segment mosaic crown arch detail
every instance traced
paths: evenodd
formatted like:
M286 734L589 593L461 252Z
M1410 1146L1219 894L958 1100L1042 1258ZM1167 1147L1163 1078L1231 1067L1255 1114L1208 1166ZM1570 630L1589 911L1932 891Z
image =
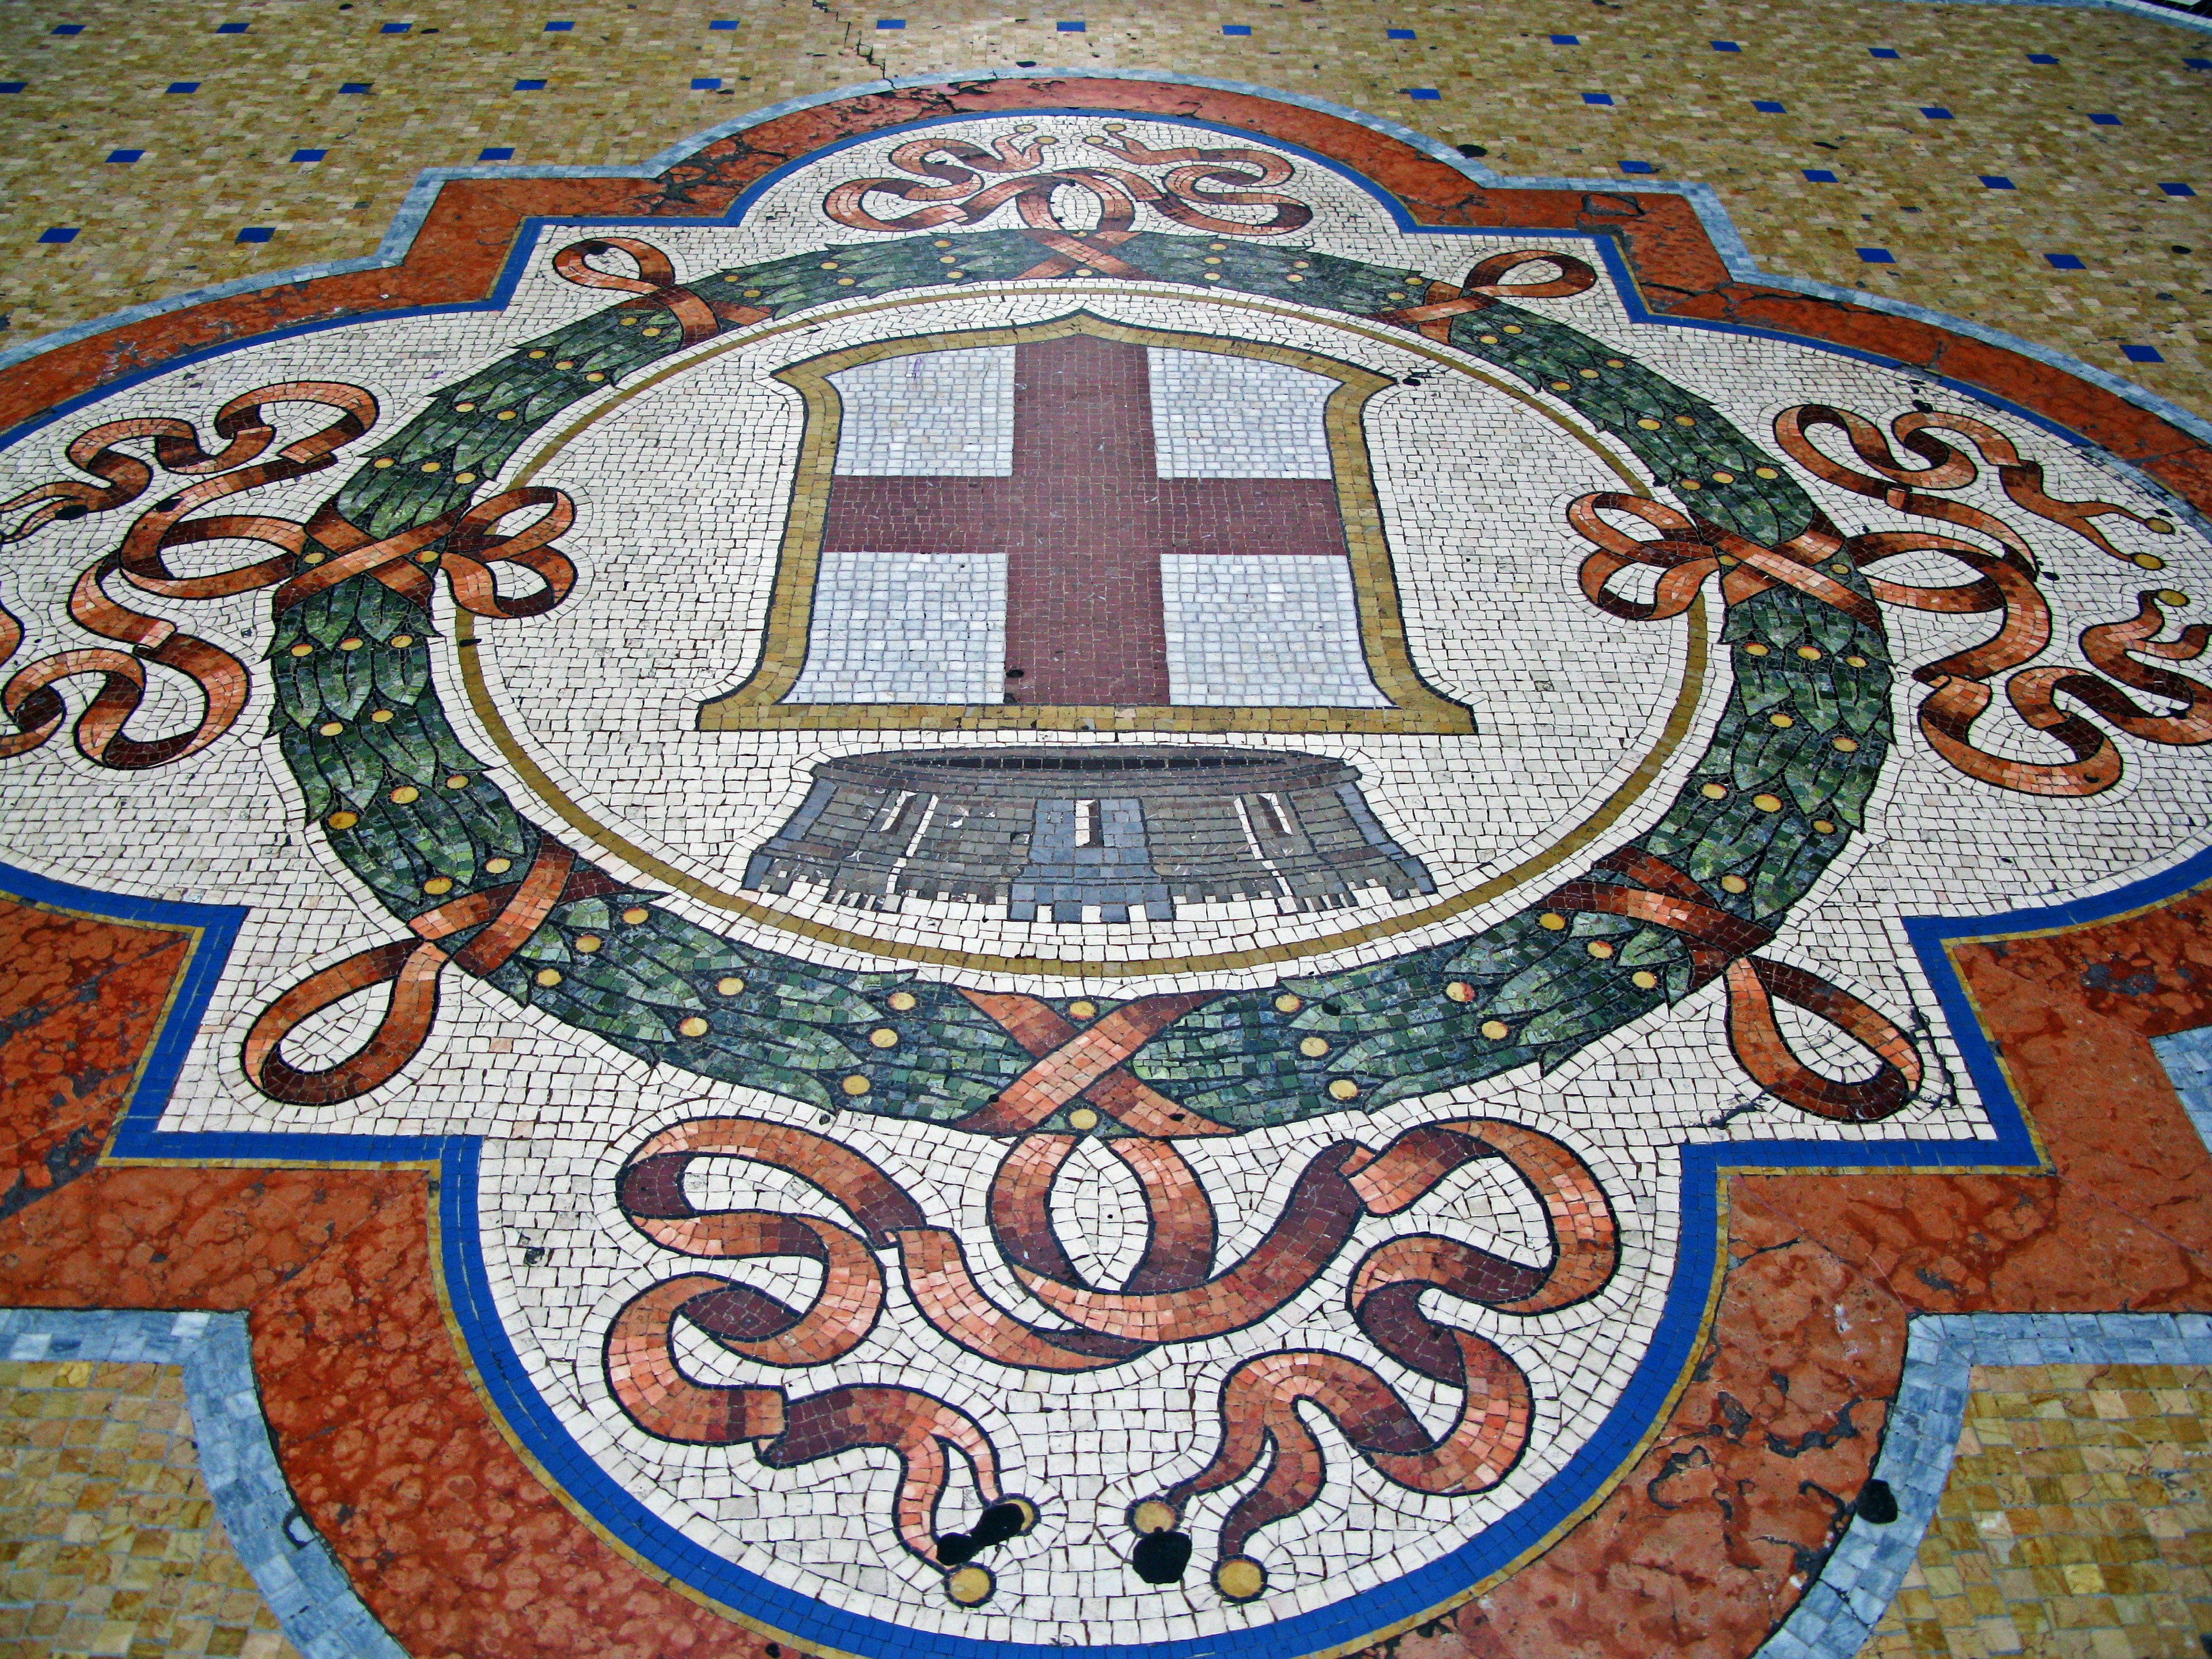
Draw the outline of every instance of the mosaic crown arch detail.
M2112 828L2196 786L2204 627L2169 623L2211 556L2156 500L1998 407L1924 408L1924 381L1765 343L1686 355L1614 290L1607 251L1564 235L1433 248L1304 152L1150 118L1058 134L1027 115L882 136L785 170L770 212L726 227L547 228L520 254L530 276L443 383L341 368L393 348L249 347L211 409L156 380L16 463L1 745L23 801L65 800L58 823L168 779L178 811L246 793L297 854L255 889L258 945L211 1016L164 1130L272 1137L450 1133L486 1121L480 1091L442 1076L460 1053L516 1091L471 1163L455 1261L495 1348L522 1355L532 1444L591 1447L565 1482L652 1561L793 1638L874 1652L926 1624L939 1646L1178 1644L1320 1652L1407 1622L1523 1554L1604 1489L1675 1386L1706 1295L1714 1159L1998 1164L2029 1156L2015 1117L1974 1090L1893 896L1929 858L2085 824L2069 878L2086 887L2180 846L2110 854ZM1236 809L1246 885L1143 922L1267 930L1272 955L1215 975L1076 950L1131 903L1056 897L985 939L973 915L914 910L904 938L720 927L697 891L553 828L516 745L580 794L663 781L620 729L547 721L615 626L696 660L738 619L761 657L815 636L788 505L839 443L825 425L744 420L745 380L787 385L896 357L920 320L945 350L1079 339L1173 354L1204 315L1211 356L1316 364L1315 338L1359 339L1322 418L1343 527L1347 434L1389 396L1431 399L1364 432L1379 478L1366 572L1346 576L1358 658L1404 722L1250 701L1233 722L1112 721L1116 701L1047 704L1073 719L915 720L912 703L854 699L811 751L748 718L728 748L766 830L804 767L905 740L1000 770L1303 764L1276 734L1360 759L1359 784L1328 782L1366 857L1404 878L1376 907L1429 898L1431 864L1478 899L1419 926L1304 936L1285 848L1323 838L1287 785ZM1638 789L1547 870L1492 891L1407 829L1437 757L1470 753L1493 790L1553 738L1457 719L1514 652L1602 655L1674 656L1618 694L1632 704L1700 651L1719 662L1640 767L1593 766L1579 795ZM758 474L753 562L652 622L620 547L644 475L606 473L587 428L720 354L733 379L685 397L696 441ZM1577 454L1501 507L1491 559L1413 525L1466 518L1424 440L1474 407L1499 474ZM1109 825L1163 817L1153 783L1103 782L1007 809L1033 856L1065 804L1070 853L1126 851ZM1557 639L1454 657L1495 569L1522 570ZM298 926L331 891L368 914L343 942ZM702 675L640 708L696 710ZM489 760L485 702L514 734ZM802 667L749 713L787 707ZM124 858L128 812L93 859ZM638 442L698 458L660 426ZM669 868L703 859L672 830Z

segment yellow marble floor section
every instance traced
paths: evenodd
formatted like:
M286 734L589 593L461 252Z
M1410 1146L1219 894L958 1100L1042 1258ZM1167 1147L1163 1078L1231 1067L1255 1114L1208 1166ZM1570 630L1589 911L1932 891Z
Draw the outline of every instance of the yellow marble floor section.
M1616 176L1622 158L1716 187L1762 264L1972 317L2074 355L2212 414L2212 73L2184 68L2185 57L2212 58L2212 34L2119 13L2043 7L1843 0L1631 6L1602 0L1218 0L1206 5L1055 0L1052 10L991 0L18 0L0 10L0 77L29 83L0 101L0 342L35 336L133 302L371 250L420 167L472 162L485 145L514 146L519 163L628 164L706 126L771 101L899 74L1035 64L1170 70L1258 82L1353 106L1488 151L1487 163L1509 174ZM2124 343L2154 345L2166 362L2128 364ZM69 246L36 243L55 224L82 228ZM1861 264L1860 246L1888 247L1895 265ZM235 244L246 225L274 228L267 244ZM2075 253L2086 270L2053 270L2045 253ZM319 165L290 164L296 148L328 149ZM115 148L146 149L135 166L105 162ZM2164 180L2193 182L2196 198L2162 196ZM1979 173L2012 177L2016 191L1985 190ZM1804 167L1831 168L1838 184L1808 184ZM369 96L339 94L345 80L372 82ZM1609 92L1613 107L1585 106L1583 91ZM514 92L517 78L545 78L544 92ZM1784 114L1754 112L1753 99L1784 102ZM1413 28L1414 41L1386 41L1385 27ZM698 76L721 78L723 92L690 89Z
M2212 1619L2212 1367L2050 1365L1975 1368L1960 1452L1937 1513L1904 1589L1863 1652L1863 1659L1972 1659L2019 1653L2031 1659L2204 1659Z
M142 1364L0 1362L0 1659L88 1659L90 1655L155 1659L159 1656L239 1656L240 1659L297 1659L218 1521L199 1470L179 1367Z

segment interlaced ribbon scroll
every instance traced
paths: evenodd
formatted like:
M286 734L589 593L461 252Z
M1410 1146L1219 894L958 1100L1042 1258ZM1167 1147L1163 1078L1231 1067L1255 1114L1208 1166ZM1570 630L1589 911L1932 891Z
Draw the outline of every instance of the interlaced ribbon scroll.
M1498 1158L1513 1170L1540 1205L1550 1238L1550 1261L1532 1267L1435 1232L1402 1235L1372 1249L1354 1269L1347 1299L1355 1322L1376 1347L1413 1372L1460 1392L1458 1414L1443 1432L1431 1432L1375 1369L1340 1353L1308 1349L1274 1352L1241 1361L1221 1385L1218 1448L1204 1468L1130 1509L1130 1525L1141 1534L1178 1529L1194 1499L1239 1483L1267 1461L1265 1474L1234 1504L1220 1528L1212 1583L1225 1600L1248 1601L1265 1593L1268 1574L1248 1547L1260 1529L1303 1511L1317 1499L1327 1476L1325 1453L1297 1408L1316 1406L1379 1474L1409 1491L1462 1497L1492 1489L1510 1474L1528 1444L1533 1405L1526 1374L1495 1340L1430 1317L1421 1302L1434 1291L1520 1319L1557 1311L1598 1295L1619 1266L1618 1229L1602 1188L1583 1161L1558 1139L1523 1125L1474 1118L1433 1122L1402 1134L1380 1154L1334 1148L1315 1162L1332 1158L1354 1212L1385 1217L1409 1208L1466 1163Z
M0 516L29 509L5 539L21 540L47 524L116 509L135 501L152 483L153 469L122 446L149 439L164 468L199 480L142 514L120 548L94 561L81 574L68 602L71 617L94 635L131 647L129 653L101 648L64 650L21 666L0 688L0 707L17 729L0 738L0 758L38 749L57 734L68 713L56 686L70 678L98 676L101 684L74 729L78 750L97 763L126 770L157 767L199 751L227 732L246 705L252 681L243 664L223 649L115 599L105 586L113 577L143 592L181 599L218 599L284 580L301 545L298 525L253 514L223 516L185 524L184 516L211 501L332 465L336 451L374 424L378 404L365 389L337 382L300 381L264 386L230 399L217 413L213 425L224 447L209 453L189 422L170 418L142 418L100 424L79 434L67 447L69 460L104 482L57 479L0 503ZM147 661L171 669L191 682L202 697L200 719L188 730L147 741L124 731L145 695ZM162 556L172 549L227 538L258 541L279 547L280 556L216 574L180 578L167 569ZM277 434L270 406L302 402L335 410L335 418L261 460ZM12 658L24 635L19 620L0 608L0 665Z
M1125 278L1146 275L1114 251L1131 238L1139 205L1149 206L1176 223L1213 235L1273 236L1285 234L1310 223L1313 210L1302 202L1269 189L1291 177L1291 164L1277 155L1245 149L1152 148L1119 131L1116 125L1085 142L1136 167L1172 167L1158 182L1127 167L1068 167L1038 173L1054 136L1003 135L988 149L959 139L919 139L894 149L890 161L915 178L880 177L847 181L829 191L823 209L832 220L855 228L890 233L981 224L1010 202L1015 203L1026 234L1055 256L1020 274L1029 279L1060 276L1081 268ZM1073 227L1055 201L1064 189L1091 199L1097 222L1085 230ZM878 194L927 206L886 217L870 210L867 198ZM1213 206L1267 207L1266 218L1227 219L1206 210ZM988 185L981 174L1014 175ZM1224 191L1209 187L1223 183L1245 187Z
M695 1119L650 1138L626 1163L617 1189L623 1215L660 1247L699 1260L799 1257L821 1266L822 1283L808 1307L799 1310L754 1287L713 1274L690 1272L659 1281L631 1298L614 1318L605 1345L608 1390L630 1419L658 1438L690 1445L751 1444L763 1464L786 1468L870 1447L891 1449L901 1465L892 1522L902 1547L920 1562L944 1572L938 1515L953 1483L955 1455L967 1466L981 1506L1014 1504L1032 1526L1036 1508L1003 1492L996 1449L972 1415L920 1389L896 1386L844 1386L794 1398L783 1387L703 1385L688 1376L676 1358L673 1332L680 1319L730 1352L754 1363L787 1370L823 1364L853 1350L872 1331L885 1295L882 1269L872 1254L924 1228L921 1208L884 1170L841 1142L795 1127L745 1117ZM797 1176L860 1223L860 1231L813 1215L743 1209L700 1211L684 1189L687 1170L700 1158L742 1160ZM948 1594L966 1606L988 1599L994 1582L987 1568L970 1566L947 1574Z
M2080 797L2108 790L2122 777L2123 757L2106 732L2054 701L2069 696L2131 737L2165 745L2212 742L2212 686L2135 658L2191 661L2203 654L2212 632L2201 623L2184 628L2178 641L2158 642L2166 608L2188 602L2174 590L2142 591L2135 618L2088 627L2079 638L2081 651L2106 677L2059 666L2024 668L2051 644L2052 623L2033 550L2009 524L1970 504L1927 492L1964 489L1979 475L1974 461L1935 433L1960 433L1996 471L2007 498L2039 518L2063 526L2113 558L2144 564L2112 544L2094 520L2118 515L2160 532L2172 526L2106 501L2061 501L2045 491L2043 469L1987 423L1962 415L1910 411L1892 422L1892 432L1924 466L1904 465L1875 423L1853 412L1820 404L1787 409L1776 420L1777 440L1789 455L1819 477L1907 514L1988 536L1999 549L1928 531L1870 532L1840 542L1844 554L1863 567L1902 554L1938 553L1976 573L1971 583L1935 587L1873 580L1871 589L1883 602L1934 613L1998 615L1999 629L1989 639L1914 671L1930 690L1917 714L1926 740L1954 767L1978 781L2021 793ZM2072 760L2037 763L1993 752L1973 741L1972 727L1994 702L1990 683L2015 669L2004 690L2023 722L2070 750ZM1866 471L1838 461L1819 447L1812 434L1824 428L1842 432ZM2179 703L2171 713L2148 709L2124 694L2122 685Z
M163 765L201 750L228 732L246 704L252 679L237 658L167 620L131 609L106 591L111 578L146 594L174 600L210 601L272 587L276 614L356 576L368 575L420 605L428 599L433 579L424 562L440 564L460 608L486 617L531 617L558 605L574 583L574 566L549 544L573 522L573 506L561 491L537 488L507 491L381 538L370 538L325 506L305 524L263 514L187 517L212 501L331 466L337 450L374 424L378 405L365 389L333 382L284 382L260 387L226 403L214 423L228 444L211 455L200 448L190 423L169 419L139 419L93 427L70 445L70 459L106 482L53 481L0 504L0 515L28 507L19 538L49 522L128 506L151 483L152 469L119 446L149 438L163 466L199 479L140 514L118 549L94 560L79 576L69 600L71 617L93 634L132 646L132 655L103 649L64 651L21 666L0 690L0 705L17 729L0 738L0 758L40 747L58 731L67 711L54 686L70 677L100 675L103 683L75 727L77 747L91 761L125 770ZM202 714L192 728L154 740L134 739L123 728L144 696L144 660L182 672L202 692ZM273 556L215 573L181 576L168 567L169 554L220 541L256 543L276 550ZM311 403L337 410L337 418L259 462L276 433L264 410L283 403ZM503 562L529 569L540 580L538 591L512 599L501 596L490 567ZM0 609L0 664L11 657L23 638L20 621ZM518 532L497 534L501 521L531 507L545 511Z

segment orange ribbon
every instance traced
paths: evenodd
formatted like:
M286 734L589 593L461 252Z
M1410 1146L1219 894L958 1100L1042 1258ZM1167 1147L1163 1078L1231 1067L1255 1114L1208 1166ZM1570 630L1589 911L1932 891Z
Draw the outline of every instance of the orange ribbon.
M560 249L552 258L555 270L562 278L579 286L626 293L635 296L617 309L665 308L671 313L681 327L683 344L688 346L717 335L722 325L710 303L676 281L674 268L667 255L652 244L628 237L612 236L580 240ZM637 266L638 276L631 277L600 270L587 263L590 258L617 250L629 255Z
M246 665L222 648L114 600L103 585L116 574L142 591L190 600L228 597L283 579L301 544L297 524L259 516L226 516L179 528L181 516L209 501L329 467L338 447L365 432L378 415L375 399L362 388L332 381L274 383L234 397L220 409L213 424L226 445L213 453L203 448L191 423L162 416L104 423L79 434L65 451L70 462L105 481L52 480L0 504L0 513L33 508L9 539L21 539L48 523L120 507L143 494L155 475L148 464L118 446L149 438L163 467L201 479L141 516L121 549L98 558L81 574L68 603L72 617L91 633L131 647L129 653L102 648L64 650L23 665L0 689L0 708L18 729L0 738L0 758L27 752L52 739L66 719L67 708L55 686L73 677L98 675L102 682L74 729L77 749L94 763L124 770L167 764L205 748L228 731L246 703L251 681ZM186 731L149 741L127 737L123 729L144 697L148 661L184 674L202 693L201 717ZM175 578L160 562L162 549L221 538L258 539L283 547L286 556L239 570L191 579ZM267 405L302 402L333 409L337 417L260 461L276 434ZM18 620L0 609L0 665L11 659L24 635Z
M1035 1063L984 1108L953 1122L950 1127L990 1134L1025 1133L1080 1097L1107 1112L1125 1127L1147 1136L1174 1138L1233 1133L1234 1129L1191 1112L1131 1076L1123 1068L1127 1060L1163 1029L1218 993L1181 993L1145 997L1128 1002L1089 1027L1079 1028L1042 1000L1026 995L963 991L960 993L1035 1056Z
M1110 134L1086 142L1140 167L1182 162L1160 184L1120 167L1074 167L1035 174L1044 153L1034 140L1001 137L989 151L960 140L916 139L892 151L892 164L937 184L892 178L861 179L835 186L823 198L823 211L834 221L854 228L893 233L982 222L1009 201L1017 201L1029 235L1060 256L1022 273L1023 277L1054 276L1081 266L1126 278L1145 275L1110 252L1130 232L1137 204L1146 204L1177 223L1215 235L1271 236L1288 234L1311 222L1310 206L1268 189L1291 176L1289 162L1247 149L1151 149L1123 134ZM1085 191L1098 204L1099 223L1090 232L1075 232L1053 210L1053 198L1063 187ZM866 199L873 193L931 205L886 218L869 210ZM1271 206L1270 216L1255 222L1218 217L1205 210L1210 205ZM1030 174L987 185L978 173ZM1247 186L1228 191L1206 188L1219 182Z
M276 613L357 574L371 574L416 605L428 605L433 580L423 558L441 564L457 605L476 615L503 619L541 614L562 602L575 580L574 565L549 544L573 523L574 508L563 493L539 487L509 491L375 541L325 505L307 524L258 514L186 517L211 501L331 466L338 447L365 432L378 413L374 399L362 389L332 382L284 382L244 393L222 406L215 426L230 442L213 455L201 449L188 423L164 419L109 423L87 431L69 447L71 460L107 481L103 488L67 479L46 483L0 505L0 511L34 504L21 535L70 511L106 511L134 501L151 483L152 468L116 446L150 436L163 465L200 478L139 514L118 547L82 571L68 602L72 618L89 632L131 647L130 653L99 648L64 651L23 665L0 690L0 707L18 729L0 738L0 758L28 751L52 738L67 716L57 684L72 677L99 675L102 683L75 727L76 745L90 761L122 770L161 766L203 750L226 733L247 702L252 680L244 665L223 649L119 601L106 590L110 579L163 599L206 602L274 586ZM130 738L123 730L144 696L146 661L183 673L202 693L201 716L190 729L149 741ZM173 550L216 541L252 541L277 550L273 556L206 574L179 576L165 562ZM337 410L337 418L259 462L275 432L263 408L281 402L313 402ZM501 596L490 565L519 564L539 577L541 588L515 599ZM0 664L12 657L23 636L20 622L0 609ZM532 506L546 511L519 532L495 534L501 520Z
M2179 596L2142 592L2134 619L2089 627L2079 638L2083 653L2112 680L2066 667L2025 668L2051 644L2053 626L2032 548L2009 525L1978 507L1924 493L1963 488L1979 476L1972 460L1932 434L1936 429L1960 432L1993 466L2008 498L2042 519L2063 526L2113 557L2128 560L2094 522L2107 514L2151 523L2134 510L2102 501L2067 501L2045 493L2040 464L2023 459L2004 434L1971 416L1912 412L1891 423L1901 444L1928 465L1907 468L1875 424L1851 411L1809 404L1784 410L1776 422L1778 441L1791 457L1822 479L1908 514L1987 534L2002 551L1926 530L1869 532L1841 542L1841 552L1863 567L1904 553L1936 552L1977 573L1973 581L1941 588L1869 579L1876 599L1907 608L1944 614L1997 613L1999 628L1990 638L1914 671L1914 678L1931 689L1917 712L1923 735L1941 757L1967 776L2016 793L2076 799L2108 790L2124 775L2124 757L2107 733L2053 700L2070 696L2130 736L2166 745L2212 742L2212 686L2135 659L2195 659L2212 636L2202 624L2185 628L2178 641L2155 641L2165 623L2160 605L2179 603ZM1985 750L1973 740L1972 726L1996 701L1989 682L2014 668L2005 694L2024 722L2072 751L2068 762L2031 763ZM1869 471L1857 471L1820 452L1808 434L1823 428L1840 430ZM2183 708L2164 715L2142 707L2111 682L2180 702Z
M1626 883L1578 880L1555 890L1542 902L1549 910L1613 913L1665 928L1681 936L1691 950L1692 988L1725 975L1729 1043L1740 1064L1765 1091L1794 1108L1850 1123L1878 1121L1895 1114L1917 1093L1923 1073L1917 1052L1896 1024L1855 995L1804 969L1751 955L1771 939L1771 930L1724 910L1693 878L1644 850L1631 846L1607 857L1597 868L1624 877ZM1875 1055L1880 1067L1868 1079L1844 1082L1826 1077L1799 1061L1773 1017L1772 1000L1776 996L1827 1021Z
M420 914L408 924L417 937L372 947L316 972L279 995L257 1018L246 1037L241 1057L245 1074L262 1092L286 1103L325 1105L353 1098L392 1079L420 1050L435 1021L440 972L450 962L480 977L495 971L532 934L557 902L619 890L617 884L587 867L579 868L568 850L546 837L522 880L477 890ZM284 1040L309 1018L351 995L385 984L392 986L390 1001L368 1040L351 1055L323 1070L298 1068L281 1057ZM475 927L483 929L467 945L452 954L436 942Z
M1567 297L1586 291L1595 283L1595 270L1583 259L1562 252L1540 250L1514 252L1491 256L1472 268L1462 286L1431 281L1420 304L1376 313L1377 319L1410 328L1438 343L1449 343L1450 323L1459 316L1489 307L1498 301ZM1550 264L1558 269L1556 276L1517 283L1504 280L1511 272L1534 264Z
M1154 1499L1177 1524L1192 1498L1237 1484L1267 1462L1266 1472L1235 1504L1219 1531L1219 1556L1247 1562L1252 1599L1266 1574L1243 1553L1259 1530L1310 1508L1327 1480L1324 1449L1298 1408L1317 1406L1371 1467L1401 1488L1445 1497L1480 1493L1505 1479L1528 1443L1534 1409L1525 1374L1496 1342L1430 1318L1420 1304L1433 1291L1522 1317L1554 1310L1594 1297L1613 1278L1620 1259L1617 1224L1601 1184L1580 1158L1557 1139L1522 1125L1480 1119L1441 1121L1411 1131L1352 1170L1350 1179L1374 1213L1396 1213L1467 1162L1501 1158L1542 1204L1552 1237L1550 1263L1529 1267L1436 1233L1400 1236L1372 1249L1354 1273L1347 1300L1359 1328L1406 1368L1461 1392L1457 1416L1440 1432L1431 1432L1377 1371L1342 1354L1313 1350L1279 1351L1242 1361L1224 1382L1219 1396L1220 1445L1206 1468Z

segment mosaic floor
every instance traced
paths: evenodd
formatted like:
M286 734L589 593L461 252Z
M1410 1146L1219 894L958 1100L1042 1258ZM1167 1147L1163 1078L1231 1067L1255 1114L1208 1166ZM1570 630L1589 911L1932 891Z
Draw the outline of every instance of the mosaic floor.
M2212 1644L2196 1411L2212 1368L2212 826L2205 819L2212 427L2195 412L2194 306L2075 359L2059 313L1958 319L1752 266L1717 198L1632 156L1516 184L1448 143L1285 90L1113 68L1156 19L1058 21L1093 68L857 85L905 53L958 52L981 15L856 21L824 6L700 21L473 19L468 76L650 48L701 70L665 160L554 135L416 190L379 264L323 222L319 269L167 302L184 268L106 192L21 294L0 467L1 1362L29 1434L0 1518L9 1635L66 1651L464 1655L1401 1655L2185 1654ZM2172 55L2140 113L2152 173L2200 155L2212 31L2140 13L1954 7L1974 39ZM454 100L398 66L445 23L317 16L295 78ZM106 1455L190 1494L192 1459L143 1437L197 1430L209 1494L128 1530ZM1409 12L1359 49L1443 67L1477 51L1465 24ZM53 64L148 62L90 11L23 40ZM98 100L25 78L35 169ZM297 12L269 5L211 24L266 75ZM1844 6L1885 64L1934 9ZM1757 18L1703 46L1735 76Z

